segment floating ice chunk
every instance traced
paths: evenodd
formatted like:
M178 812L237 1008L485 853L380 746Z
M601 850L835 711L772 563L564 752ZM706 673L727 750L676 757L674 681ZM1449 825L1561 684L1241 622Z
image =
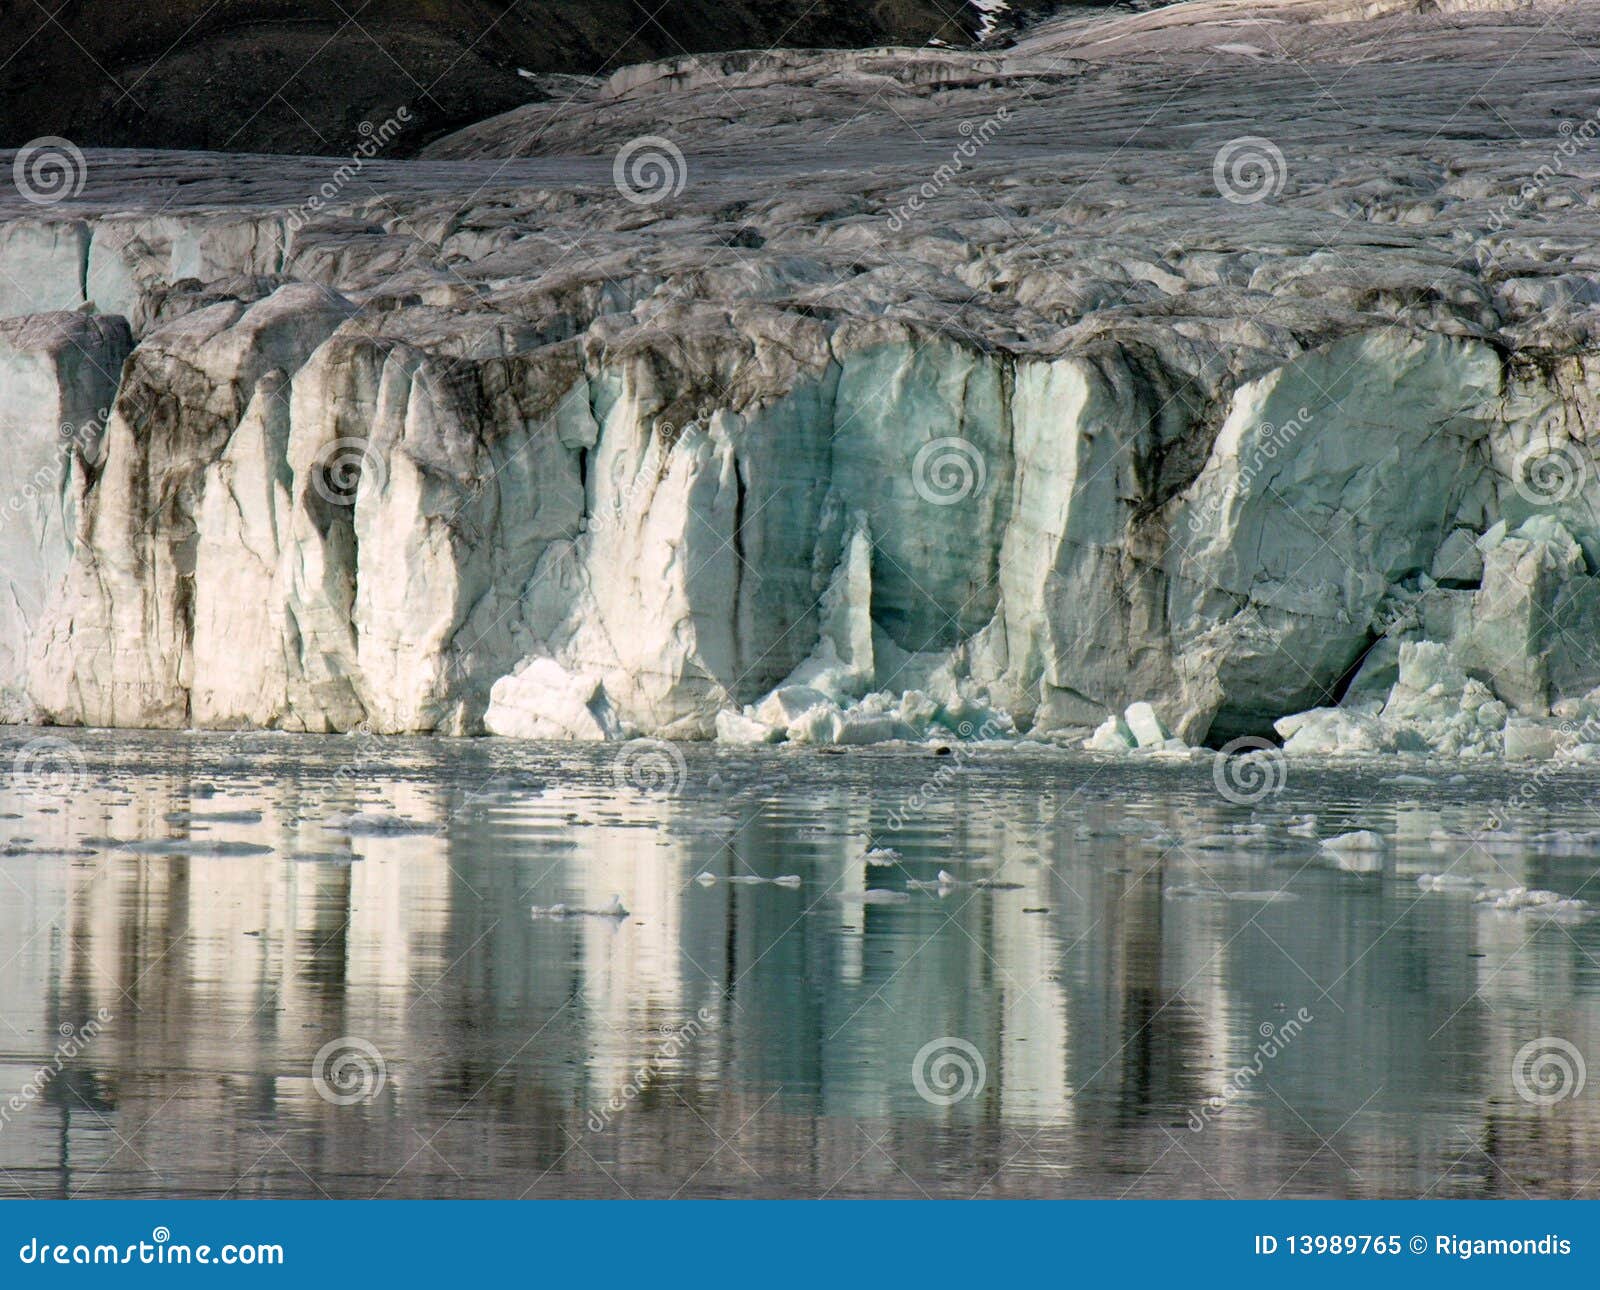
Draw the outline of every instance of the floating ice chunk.
M1574 922L1585 921L1594 916L1594 912L1591 906L1582 900L1574 898L1564 898L1552 904L1535 908L1529 911L1530 916L1547 918L1553 921Z
M296 851L289 854L288 858L293 862L311 864L323 864L339 866L347 866L360 861L362 857L357 853L338 852Z
M623 919L629 917L630 911L625 907L619 894L613 894L611 900L605 905L598 908L573 907L563 903L546 906L531 906L531 915L536 918L592 917L614 919Z
M330 817L324 824L324 830L355 835L388 835L437 834L441 826L412 820L402 816L377 812L355 812Z
M802 713L786 728L790 742L813 745L864 745L918 739L921 732L904 723L893 709L888 696L869 696L861 705L843 710L827 698Z
M1425 873L1418 876L1417 885L1424 892L1461 892L1476 891L1485 886L1482 882L1467 876L1444 873L1437 874Z
M1290 820L1286 827L1288 833L1295 836L1315 838L1318 832L1318 817L1314 814L1309 814Z
M797 888L802 884L799 875L784 875L773 877L767 877L759 875L741 875L730 875L726 880L729 884L746 885L774 885L792 888ZM701 879L710 878L713 883L717 880L713 875L703 874Z
M1565 829L1556 829L1532 839L1545 850L1560 854L1586 854L1600 847L1600 830L1587 830L1577 831Z
M757 704L752 714L754 719L765 724L787 729L818 711L829 712L837 711L837 705L828 695L817 689L802 685L784 685L774 690Z
M1427 753L1455 757L1499 756L1503 749L1501 730L1508 718L1508 708L1481 680L1468 676L1451 650L1438 641L1406 641L1400 642L1396 678L1383 705L1377 708L1365 703L1333 709L1316 709L1279 719L1275 724L1289 754L1365 754L1394 751ZM1395 776L1390 782L1412 782Z
M787 727L787 735L790 742L813 745L833 745L838 727L839 710L831 701L806 711Z
M1334 755L1393 751L1392 740L1377 717L1364 713L1334 708L1315 709L1279 719L1274 724L1274 730L1284 739L1283 750L1290 755Z
M1084 746L1087 750L1109 753L1118 753L1130 751L1137 746L1137 740L1121 716L1113 714L1085 741Z
M1164 889L1163 894L1164 899L1200 899L1223 900L1242 903L1287 903L1299 900L1300 896L1281 889L1227 891L1219 887L1207 887L1196 885L1178 885Z
M938 733L937 727L942 727L962 739L983 741L1010 740L1016 737L1015 723L1010 715L990 706L987 690L958 681L941 701L940 709L931 736Z
M1560 748L1563 738L1559 730L1548 724L1522 719L1512 719L1506 723L1503 732L1503 743L1504 755L1507 760L1529 760L1544 761L1552 759Z
M874 848L868 850L863 854L862 858L869 867L885 867L893 865L899 862L902 854L893 848Z
M1151 748L1164 746L1173 738L1172 733L1161 720L1149 702L1137 702L1126 708L1124 715L1126 726L1139 748Z
M248 824L260 823L263 817L259 810L240 810L236 811L200 812L176 811L166 813L163 817L164 822L172 824L213 823Z
M1523 914L1560 921L1578 921L1593 916L1593 909L1586 901L1547 890L1516 886L1506 889L1488 889L1478 893L1477 901L1499 912Z
M756 745L782 742L786 737L786 729L770 725L739 712L729 709L717 713L715 728L717 740L722 743L736 745Z
M984 878L969 880L962 879L942 868L934 881L918 880L910 880L907 884L908 889L925 890L936 890L942 893L947 893L958 888L968 888L978 890L1022 890L1022 884L994 879Z
M918 738L918 733L909 728L894 714L865 711L858 708L841 711L835 718L832 742L841 745L864 745Z
M1538 889L1531 890L1523 886L1515 886L1507 889L1491 888L1481 893L1478 898L1480 903L1491 903L1496 909L1511 910L1518 910L1542 904L1552 903L1561 898L1554 893Z
M1388 848L1385 839L1377 833L1369 830L1362 830L1341 834L1322 840L1321 844L1324 849L1338 853L1382 853Z
M901 697L898 709L898 716L908 727L920 732L929 732L938 721L943 710L941 704L923 691L914 689L905 691Z
M192 840L186 849L190 856L221 858L252 857L272 854L274 850L273 846L257 843L238 841L214 841L196 842Z
M190 838L175 839L143 839L114 844L117 848L130 853L156 855L179 855L216 858L239 858L272 855L274 848L266 844L236 841L212 841Z
M534 739L597 741L621 739L623 732L599 677L570 672L551 658L527 658L515 672L496 681L491 689L490 704L484 718L485 728L494 735Z

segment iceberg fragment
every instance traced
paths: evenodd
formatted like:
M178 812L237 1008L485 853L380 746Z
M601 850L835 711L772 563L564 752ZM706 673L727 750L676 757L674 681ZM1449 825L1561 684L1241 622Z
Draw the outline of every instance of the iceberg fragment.
M614 740L623 737L622 726L613 713L602 681L597 677L571 673L550 657L526 660L516 671L494 683L484 721L489 733L516 738L559 740Z

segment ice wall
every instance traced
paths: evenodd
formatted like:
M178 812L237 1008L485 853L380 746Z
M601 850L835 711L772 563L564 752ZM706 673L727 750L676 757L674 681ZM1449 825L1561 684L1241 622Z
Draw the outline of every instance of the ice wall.
M65 724L522 733L561 737L714 736L765 738L913 737L996 719L991 733L1074 731L1143 698L1187 741L1263 732L1289 713L1338 703L1376 644L1439 637L1515 711L1542 716L1600 682L1588 653L1595 529L1587 492L1531 507L1513 486L1516 464L1556 407L1581 426L1593 402L1582 363L1552 382L1509 370L1489 345L1388 325L1323 343L1203 404L1174 405L1148 356L1105 341L1052 359L1009 354L898 326L771 329L770 318L743 319L706 346L430 336L423 313L376 318L324 286L291 284L156 319L133 348L122 320L81 313L40 315L0 330L8 415L28 421L13 473L51 469L47 501L7 516L6 686L11 708ZM55 426L94 417L95 404L110 408L103 439L60 453ZM1483 546L1488 554L1443 579L1439 560ZM1587 445L1556 428L1560 448L1592 467ZM1532 538L1509 529L1534 517L1552 528Z

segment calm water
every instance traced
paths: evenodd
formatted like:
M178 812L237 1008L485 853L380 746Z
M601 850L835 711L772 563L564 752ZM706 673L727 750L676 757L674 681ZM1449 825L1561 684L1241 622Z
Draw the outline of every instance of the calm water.
M679 1195L1450 1196L1591 1195L1600 1189L1600 1072L1577 1090L1573 1058L1600 1061L1600 921L1553 922L1419 889L1415 877L1465 855L1453 872L1599 898L1600 842L1557 832L1599 830L1594 775L1554 775L1482 846L1461 843L1521 781L1501 769L1458 777L1394 763L1361 773L1291 767L1284 790L1248 806L1218 796L1210 763L1109 765L1070 754L750 751L621 749L440 741L8 731L0 744L0 989L0 1195L463 1196ZM1310 811L1324 834L1369 827L1394 839L1378 874L1347 873L1285 824ZM913 890L902 904L863 903L862 892L933 880L938 871L1021 886ZM1555 1039L1554 1085L1516 1079L1518 1053ZM534 918L531 905L603 906L617 892L630 916ZM352 834L339 823L353 811L382 812L418 828ZM799 876L799 888L726 882L733 875ZM868 867L870 845L896 847L899 864Z

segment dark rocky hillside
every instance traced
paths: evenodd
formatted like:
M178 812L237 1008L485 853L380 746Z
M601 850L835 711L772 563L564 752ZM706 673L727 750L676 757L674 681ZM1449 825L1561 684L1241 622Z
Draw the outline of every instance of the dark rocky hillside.
M0 0L0 149L44 135L62 135L83 146L148 146L273 152L340 153L353 146L363 121L379 122L404 103L413 121L393 150L405 156L439 134L538 98L539 85L517 72L592 72L685 52L772 45L817 46L970 41L982 15L963 0L150 0ZM1021 13L1055 6L1044 0L1020 0L1011 7Z

